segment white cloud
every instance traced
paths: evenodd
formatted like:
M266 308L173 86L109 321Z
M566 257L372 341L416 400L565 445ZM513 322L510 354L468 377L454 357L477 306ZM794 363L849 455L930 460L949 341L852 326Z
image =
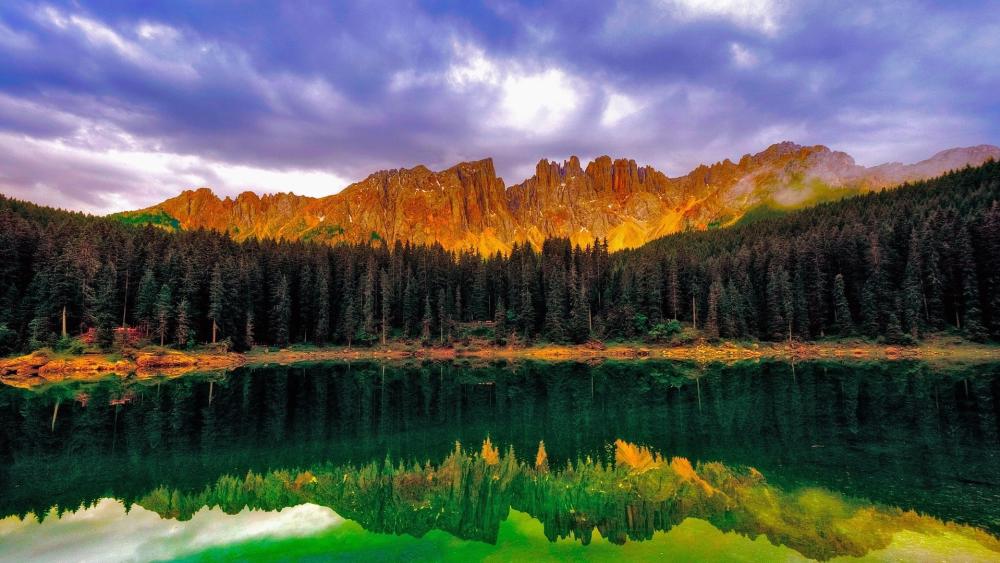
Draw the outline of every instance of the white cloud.
M304 537L323 532L343 523L344 519L328 508L312 504L305 504L272 512L244 510L234 515L228 515L218 508L200 510L188 521L164 519L154 512L135 505L127 514L121 502L103 498L93 507L66 514L59 519L53 515L40 524L34 519L19 520L16 516L0 519L0 561L149 561L175 558L218 546L264 538Z
M174 41L178 39L180 34L176 29L168 25L152 22L142 22L136 28L136 33L142 38L147 40L170 41Z
M726 19L739 26L747 28L755 29L769 35L775 34L779 29L779 22L784 13L784 8L781 2L774 0L660 0L672 11L675 16L688 20L719 18Z
M457 92L470 95L482 95L492 102L486 124L503 129L515 129L524 134L543 134L550 133L564 123L574 114L581 104L581 93L586 87L583 81L556 67L533 67L517 61L500 61L492 59L478 46L455 42L453 46L455 53L455 60L446 73L447 82Z
M756 55L745 46L735 42L730 44L730 52L732 56L733 62L737 67L744 68L751 68L757 65L758 59Z
M604 110L601 117L601 123L606 127L610 127L618 124L619 122L641 110L642 106L633 97L617 92L612 91L608 95Z
M163 51L164 45L159 45L157 49L148 50L143 46L125 37L110 27L99 21L75 14L67 14L49 5L36 12L36 19L65 33L78 33L93 47L110 49L123 59L128 61L145 72L160 75L175 80L191 81L198 78L198 73L176 53L171 54ZM136 29L136 33L144 39L155 39L172 43L179 37L179 33L169 26L147 22L142 24Z
M337 193L349 183L345 178L327 171L302 169L273 169L223 162L199 156L149 150L135 150L120 148L101 150L71 145L59 140L42 140L0 133L0 190L9 195L38 203L66 207L97 213L105 213L145 207L177 194L180 190L201 186L210 186L221 195L233 195L248 190L260 193L290 192L318 197ZM15 171L22 171L31 177L14 177Z

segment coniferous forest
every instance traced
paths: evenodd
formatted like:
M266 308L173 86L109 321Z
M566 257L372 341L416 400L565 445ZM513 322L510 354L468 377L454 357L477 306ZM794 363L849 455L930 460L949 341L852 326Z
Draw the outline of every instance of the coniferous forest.
M516 245L508 256L449 252L438 246L414 246L373 241L366 244L329 246L306 242L264 240L234 241L224 234L200 230L172 233L150 226L125 225L111 219L61 211L0 197L0 354L18 353L44 347L69 348L81 335L107 350L131 333L154 344L186 347L215 341L240 349L262 344L284 346L294 343L369 345L401 338L433 343L448 342L462 330L478 326L493 340L581 343L593 339L671 340L684 328L710 339L811 340L834 336L859 336L897 344L913 342L932 332L954 331L976 342L1000 337L1000 166L993 162L928 181L784 214L766 214L731 227L672 235L634 250L609 253L605 241L581 249L560 238L547 241L540 250Z

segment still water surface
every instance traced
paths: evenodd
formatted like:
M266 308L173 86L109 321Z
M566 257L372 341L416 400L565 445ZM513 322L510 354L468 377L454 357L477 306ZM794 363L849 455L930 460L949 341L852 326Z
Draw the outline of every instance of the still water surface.
M27 390L0 386L0 560L35 560L446 559L630 559L777 560L860 558L875 560L1000 560L1000 365L939 368L916 362L699 365L675 362L611 362L596 366L569 363L475 366L429 363L404 366L335 363L251 368L158 381L107 380Z

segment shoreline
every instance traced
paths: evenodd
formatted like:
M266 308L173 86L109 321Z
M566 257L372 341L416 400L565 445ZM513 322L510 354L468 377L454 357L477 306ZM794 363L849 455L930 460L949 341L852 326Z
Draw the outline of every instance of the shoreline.
M598 343L574 345L545 344L523 347L476 346L430 347L401 343L363 348L345 346L288 348L275 351L260 347L244 353L207 350L182 351L163 348L135 350L126 357L114 354L65 355L47 351L37 351L27 355L0 359L0 384L29 387L64 381L88 381L114 375L142 378L182 376L191 373L226 370L255 365L288 365L303 362L330 361L386 361L390 362L470 360L487 361L574 361L597 362L620 360L672 360L705 363L749 361L766 359L790 361L830 360L879 361L917 360L935 363L978 362L1000 361L1000 346L993 344L977 344L958 339L934 338L915 346L890 346L855 341L773 343L722 342L675 346L660 344L623 343L606 345Z
M125 357L112 354L65 355L46 351L37 351L27 355L0 359L0 383L13 386L28 387L64 381L86 381L113 375L134 375L139 378L174 377L192 373L235 369L244 366L276 364L283 365L315 361L442 361L457 360L556 361L671 360L703 363L730 362L767 359L790 361L830 360L881 361L917 360L935 363L978 362L1000 361L1000 346L993 344L978 344L955 338L934 338L914 346L891 346L855 341L775 343L719 342L677 346L635 343L565 345L543 344L521 347L476 346L428 347L405 343L392 343L386 346L348 348L344 346L288 348L275 351L260 347L244 353L206 350L139 349Z

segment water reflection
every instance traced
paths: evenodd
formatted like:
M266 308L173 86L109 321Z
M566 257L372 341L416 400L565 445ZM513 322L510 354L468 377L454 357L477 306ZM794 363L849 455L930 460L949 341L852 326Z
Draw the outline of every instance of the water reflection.
M1000 461L997 408L1000 391L997 365L937 370L920 363L844 364L818 362L793 366L777 363L702 366L681 363L540 364L480 368L435 364L394 367L337 364L244 369L225 375L193 377L156 383L109 380L94 384L57 386L39 391L0 388L0 515L45 514L50 506L69 511L107 496L141 504L163 491L192 499L228 479L243 480L249 470L260 476L308 471L318 479L324 470L377 463L436 465L453 453L454 443L480 444L488 435L493 443L533 457L539 441L544 439L549 466L559 470L588 458L605 468L614 466L613 440L620 437L693 462L721 461L728 472L752 466L767 476L768 487L791 493L817 485L841 494L974 525L996 533L1000 528ZM526 499L519 506L546 523L545 534L578 534ZM659 527L615 529L610 523L605 537L643 539ZM452 527L449 531L488 541L495 539L496 525L476 523L476 531ZM365 505L343 514L376 529L399 531L364 519ZM674 522L653 510L652 522Z

